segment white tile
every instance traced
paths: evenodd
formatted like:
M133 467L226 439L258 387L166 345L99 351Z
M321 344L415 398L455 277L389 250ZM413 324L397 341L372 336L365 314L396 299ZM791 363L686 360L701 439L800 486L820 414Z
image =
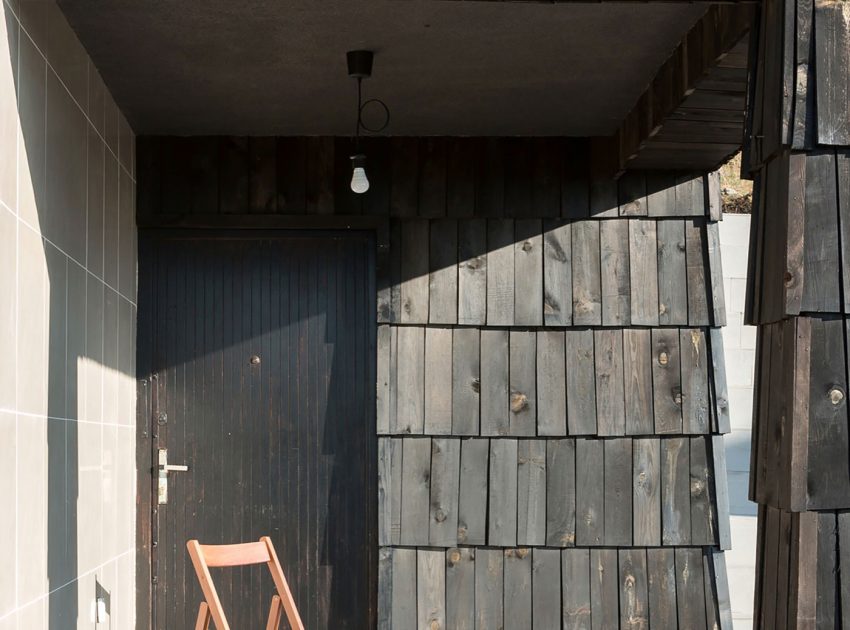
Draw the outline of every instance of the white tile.
M730 348L725 353L727 380L730 387L752 387L754 370L755 354L754 350L745 350Z
M119 553L118 543L119 533L119 507L116 501L117 496L120 491L118 454L117 447L116 427L112 425L103 425L103 441L101 487L102 531L101 562L105 562Z
M17 410L42 415L47 415L47 371L48 367L47 344L47 268L44 247L41 237L29 229L21 226L18 239L18 263L19 275L18 290L16 372L17 370Z
M748 472L750 468L750 450L751 432L742 430L733 430L731 433L724 436L726 454L727 472Z
M721 246L729 246L748 247L749 243L750 215L724 214L723 220L719 223L720 229L720 238Z
M736 350L741 348L741 335L742 327L741 323L742 315L737 313L727 313L727 325L722 329L723 347L726 355L730 350Z
M17 69L12 66L17 65L18 47L18 22L0 15L0 41L3 53L0 57L0 201L13 211L17 211L17 154L18 120L17 87L14 80Z
M730 301L726 303L728 313L742 314L745 310L746 298L746 290L747 282L746 277L742 278L730 277L728 281L730 288Z
M16 350L17 276L17 219L10 211L0 207L0 297L0 357L4 357L0 362L0 409L15 409L17 371L14 359Z
M17 595L18 606L46 593L48 589L47 562L47 503L48 499L47 438L47 422L45 418L19 415L17 419L17 488L15 510L17 525L17 564L18 568Z
M757 505L748 499L749 477L749 473L741 472L728 472L727 476L729 491L730 511L732 515L753 516L757 515Z
M74 425L78 428L77 448L78 452L77 460L78 472L78 495L76 500L78 572L84 573L97 567L102 561L101 551L102 541L102 459L103 455L102 436L102 427L99 423L79 422Z
M0 565L0 618L9 613L16 607L16 587L17 575L15 560L16 534L16 519L6 512L0 518L0 558L4 558ZM0 496L4 497L7 504L13 503L16 491L16 457L17 441L16 416L12 413L0 412L0 433L3 437L0 441Z
M753 402L753 389L750 387L729 387L728 391L729 399L730 420L732 429L748 430L752 429Z
M756 350L757 332L757 327L753 326L742 326L741 331L741 342L740 347L744 349Z

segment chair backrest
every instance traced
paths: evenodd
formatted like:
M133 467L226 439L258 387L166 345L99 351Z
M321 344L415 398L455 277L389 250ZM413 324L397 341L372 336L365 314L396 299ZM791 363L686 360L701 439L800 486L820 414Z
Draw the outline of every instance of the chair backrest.
M305 630L270 537L262 537L259 542L224 545L202 545L196 540L188 541L187 548L203 592L205 601L201 603L195 630L208 630L211 621L215 624L216 630L230 630L227 620L209 571L210 567L230 567L245 566L266 563L269 569L278 593L272 598L266 630L277 630L281 619L282 607L293 630Z

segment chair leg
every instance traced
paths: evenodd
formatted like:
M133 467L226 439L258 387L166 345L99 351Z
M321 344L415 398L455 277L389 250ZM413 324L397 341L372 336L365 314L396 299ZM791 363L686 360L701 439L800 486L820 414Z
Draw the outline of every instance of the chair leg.
M276 593L272 598L266 630L279 630L280 623L282 618L282 614L281 599Z
M208 604L204 600L200 605L197 619L195 627L195 630L209 630L211 618L211 616Z

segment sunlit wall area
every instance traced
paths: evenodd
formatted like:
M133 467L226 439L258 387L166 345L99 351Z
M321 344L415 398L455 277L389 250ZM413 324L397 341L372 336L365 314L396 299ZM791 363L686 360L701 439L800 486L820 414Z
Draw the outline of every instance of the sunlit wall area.
M0 559L0 630L52 628L131 628L134 616L135 440L135 366L136 266L134 135L55 2L44 0L3 0L0 22L0 444Z
M725 214L720 227L720 236L726 296L727 324L723 331L732 432L725 436L732 539L732 549L726 553L726 558L733 617L735 628L752 628L752 623L756 551L757 505L748 499L752 418L753 378L755 356L756 328L742 325L746 289L750 218L750 214Z

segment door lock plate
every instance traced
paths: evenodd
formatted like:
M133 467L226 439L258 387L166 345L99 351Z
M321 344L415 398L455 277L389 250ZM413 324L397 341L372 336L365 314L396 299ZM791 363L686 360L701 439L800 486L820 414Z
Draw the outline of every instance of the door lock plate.
M185 465L172 465L168 464L168 454L167 449L158 449L157 482L158 505L163 505L168 503L168 477L170 472L187 472L190 468Z

